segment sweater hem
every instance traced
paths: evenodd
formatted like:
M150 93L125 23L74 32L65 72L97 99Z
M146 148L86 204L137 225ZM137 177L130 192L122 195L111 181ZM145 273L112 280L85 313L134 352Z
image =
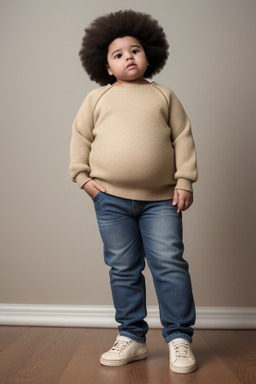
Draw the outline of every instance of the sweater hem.
M174 185L159 188L149 187L148 188L144 187L133 187L126 185L119 186L115 186L105 181L95 178L94 180L101 185L106 189L106 193L114 196L126 199L144 201L155 201L168 200L173 199L174 189Z

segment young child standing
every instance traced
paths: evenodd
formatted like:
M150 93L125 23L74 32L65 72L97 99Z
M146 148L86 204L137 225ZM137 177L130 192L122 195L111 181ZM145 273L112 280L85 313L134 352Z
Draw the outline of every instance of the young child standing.
M113 13L97 18L85 31L80 56L83 66L91 78L101 86L91 92L85 99L74 121L72 131L70 173L72 178L93 200L100 232L104 246L104 261L110 268L110 280L119 333L112 349L102 355L100 361L102 365L119 366L147 357L146 335L148 326L145 320L146 314L145 282L142 272L145 266L145 256L151 271L158 299L164 340L169 344L170 369L177 373L190 373L196 369L196 361L190 347L195 319L195 308L187 262L183 259L182 214L193 202L192 183L197 180L196 152L189 119L176 95L168 88L147 80L162 69L168 57L168 45L164 31L157 21L147 14L128 10Z

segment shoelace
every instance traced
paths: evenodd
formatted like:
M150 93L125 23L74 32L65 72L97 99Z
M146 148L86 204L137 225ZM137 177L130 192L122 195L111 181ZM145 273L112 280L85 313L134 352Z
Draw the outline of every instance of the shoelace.
M182 357L188 357L189 355L189 346L187 344L183 343L176 343L178 344L173 343L173 347L177 358Z
M115 350L120 353L121 352L133 341L131 340L129 341L117 339L114 344L112 348L112 350Z

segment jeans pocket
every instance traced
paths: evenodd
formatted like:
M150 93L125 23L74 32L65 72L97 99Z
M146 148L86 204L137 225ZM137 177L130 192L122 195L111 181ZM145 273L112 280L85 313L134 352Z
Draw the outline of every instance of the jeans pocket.
M94 196L93 201L95 203L97 203L101 198L103 194L104 196L104 193L100 191Z

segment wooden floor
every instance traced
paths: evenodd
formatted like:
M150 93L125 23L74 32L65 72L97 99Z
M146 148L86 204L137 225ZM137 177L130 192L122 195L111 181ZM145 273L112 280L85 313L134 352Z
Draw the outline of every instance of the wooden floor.
M240 384L256 384L256 330L196 330L192 346L198 362L198 369L195 373L187 375L174 374L169 370L168 355L168 347L162 338L160 330L153 329L149 331L147 338L149 354L147 359L120 367L105 367L100 365L99 360L100 355L111 347L117 334L116 330L110 329L30 327L16 327L0 326L0 384L97 384L180 384Z

